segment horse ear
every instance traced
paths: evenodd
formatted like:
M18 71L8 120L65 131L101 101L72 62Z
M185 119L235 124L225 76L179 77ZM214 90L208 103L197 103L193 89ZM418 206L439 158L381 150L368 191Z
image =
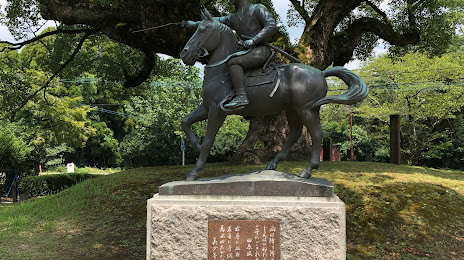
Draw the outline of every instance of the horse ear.
M206 8L205 7L203 14L204 12L205 17L209 20L213 21L213 17L212 16Z
M208 19L204 12L203 11L202 9L201 12L201 19L204 20Z

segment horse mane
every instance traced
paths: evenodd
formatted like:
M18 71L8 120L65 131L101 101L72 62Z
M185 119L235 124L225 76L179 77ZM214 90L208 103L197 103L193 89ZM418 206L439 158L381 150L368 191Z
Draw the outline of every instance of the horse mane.
M230 40L235 44L238 45L238 40L233 30L228 26L224 24L219 22L215 22L214 24L217 28L219 32Z

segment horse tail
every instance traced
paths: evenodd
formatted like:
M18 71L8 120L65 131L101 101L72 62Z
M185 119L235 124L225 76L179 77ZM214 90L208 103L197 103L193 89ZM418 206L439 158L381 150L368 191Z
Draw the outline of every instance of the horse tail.
M347 69L343 67L333 67L322 72L324 77L335 76L343 80L348 87L348 91L343 94L325 97L317 101L313 104L311 108L315 108L322 105L330 103L344 104L348 104L350 105L358 102L368 96L369 90L365 82L361 78L360 76Z

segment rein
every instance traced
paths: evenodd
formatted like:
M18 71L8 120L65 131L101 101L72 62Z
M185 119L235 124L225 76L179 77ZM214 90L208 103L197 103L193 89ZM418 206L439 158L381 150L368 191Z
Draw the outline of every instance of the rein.
M152 27L145 29L138 30L134 31L132 31L132 33L145 32L143 31L153 30L169 26L174 25L181 25L184 23L182 22L172 22L174 23L169 23L158 26Z
M205 66L206 68L215 67L223 64L227 62L229 59L234 57L243 55L248 53L251 49L247 49L247 50L236 52L230 55L221 61L217 62L218 63L210 64Z

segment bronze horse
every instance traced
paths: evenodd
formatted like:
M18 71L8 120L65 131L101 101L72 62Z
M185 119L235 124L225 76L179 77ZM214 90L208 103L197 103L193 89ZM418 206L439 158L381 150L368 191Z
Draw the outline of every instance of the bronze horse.
M268 164L266 169L272 170L276 169L279 160L283 160L301 135L303 124L307 128L311 136L312 142L311 158L309 164L298 176L310 179L312 170L318 168L320 164L319 153L322 140L322 131L319 114L320 106L328 103L353 104L362 100L368 95L368 88L362 79L357 75L342 67L336 67L323 71L307 65L297 63L279 66L280 78L274 81L280 81L277 91L273 91L275 86L248 87L247 92L250 103L242 109L234 111L225 111L221 109L220 104L233 88L226 64L227 60L239 51L239 43L233 32L229 27L214 20L208 13L203 13L204 18L197 27L196 31L185 46L181 54L181 58L186 65L192 65L200 58L209 56L208 64L205 68L203 86L203 103L181 121L182 128L193 146L200 151L200 155L195 166L187 176L188 181L197 180L198 172L203 169L217 133L228 114L236 114L249 117L278 114L285 109L290 132L287 139L281 151ZM348 86L348 91L344 94L326 97L327 91L327 83L325 78L329 76L336 76L342 79ZM206 134L201 145L190 127L193 123L208 119Z

